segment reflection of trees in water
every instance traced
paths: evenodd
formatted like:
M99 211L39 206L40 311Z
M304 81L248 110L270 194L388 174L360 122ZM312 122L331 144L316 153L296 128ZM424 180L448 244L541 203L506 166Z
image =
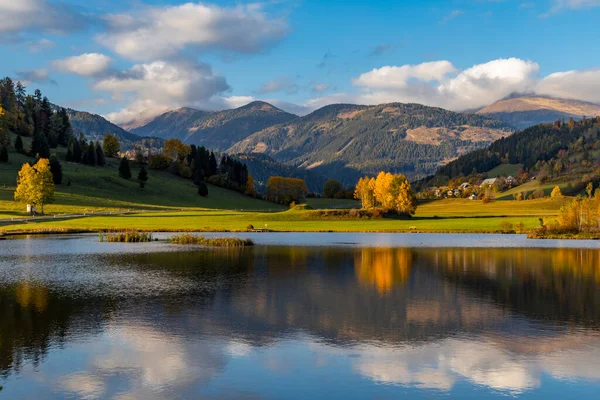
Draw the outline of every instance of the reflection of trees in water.
M419 264L434 268L448 280L478 293L481 297L489 299L502 307L508 307L515 312L561 322L577 321L581 323L597 325L600 321L600 250L588 249L530 249L423 249L418 251Z
M412 250L404 248L392 248L388 249L380 248L366 248L356 253L355 260L355 268L357 279L361 284L369 286L374 286L380 294L385 294L390 292L393 286L400 286L406 283L410 275L410 271L412 266Z
M511 315L502 310L509 307L513 312L543 317L551 322L583 321L596 327L600 321L599 254L596 250L541 249L377 249L278 247L257 247L252 249L226 249L138 254L94 255L95 264L106 265L106 273L127 276L132 290L107 285L100 291L105 276L99 272L93 289L73 285L57 287L25 281L0 287L0 372L16 368L26 359L37 361L44 355L51 341L68 341L71 334L96 334L118 311L146 320L168 335L224 335L245 340L258 345L269 343L288 332L305 331L344 345L356 341L381 341L394 344L407 341L437 339L460 332L479 333L496 330ZM528 327L526 320L512 321L511 329ZM163 290L155 291L158 284Z

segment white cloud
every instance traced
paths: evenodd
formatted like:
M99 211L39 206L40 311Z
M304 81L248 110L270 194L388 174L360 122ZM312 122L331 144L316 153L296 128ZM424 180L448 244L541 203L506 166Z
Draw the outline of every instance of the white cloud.
M52 64L54 68L62 72L74 74L87 77L96 75L107 70L112 60L111 58L105 55L97 53L86 53L76 56L74 56L59 60L55 60Z
M156 61L145 64L136 64L131 69L104 77L95 82L93 89L109 93L112 99L116 101L125 101L129 104L120 111L107 115L108 119L116 123L126 123L143 115L159 114L169 109L185 106L210 109L223 103L219 95L230 88L225 78L214 73L209 65L200 63L180 61L176 62Z
M582 100L591 102L600 103L600 69L593 69L595 70L558 72L550 75L541 80L536 88L536 92L540 94L561 98Z
M494 60L486 63L475 65L461 72L450 61L441 61L429 62L416 65L386 66L363 74L352 81L354 85L361 88L360 93L341 93L314 99L306 104L313 109L332 103L347 102L362 104L377 104L393 102L416 103L456 110L462 110L485 106L516 92L529 92L535 89L540 66L536 63L515 58Z
M0 0L0 38L5 35L18 35L23 32L30 31L41 31L51 33L66 33L83 28L88 22L87 17L78 12L73 6L62 2L50 2L46 0Z
M353 80L353 85L374 88L403 88L410 84L412 78L428 82L444 80L448 74L456 71L455 67L448 61L435 61L414 65L404 65L400 67L392 66L385 66L360 75L357 79Z
M548 16L548 14L555 13L567 9L584 9L589 8L600 7L600 0L553 0L553 5L549 12L542 16Z
M189 3L177 6L145 7L128 14L109 15L104 18L108 24L108 32L99 35L97 40L124 57L140 60L169 57L189 47L212 48L228 51L247 53L254 53L279 40L287 33L288 28L286 22L280 19L268 17L260 5L244 5L228 8L198 3Z
M262 84L258 92L260 94L280 92L284 92L287 94L293 94L297 93L298 89L298 85L292 80L288 77L285 76L276 78Z
M45 69L31 69L29 70L25 70L17 71L16 76L18 80L26 86L32 83L52 84L56 86L57 82L49 77L49 72Z
M55 44L53 41L43 38L41 39L36 41L28 42L27 45L29 52L34 53L42 52L43 51L51 48L55 46Z

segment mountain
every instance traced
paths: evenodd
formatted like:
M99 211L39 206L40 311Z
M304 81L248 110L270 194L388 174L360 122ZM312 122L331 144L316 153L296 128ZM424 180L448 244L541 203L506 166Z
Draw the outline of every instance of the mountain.
M96 140L100 140L107 134L111 133L116 135L122 143L135 142L141 139L140 136L133 134L114 124L99 115L71 109L67 109L67 110L74 132L77 133L81 132L90 139Z
M504 122L518 129L522 129L542 123L552 122L563 119L567 120L572 117L576 119L580 119L586 116L591 117L600 115L600 104L591 103L575 100L560 99L540 96L516 96L501 100L489 106L477 111L477 114L486 115Z
M306 168L326 177L338 179L346 184L354 184L360 175L377 173L382 170L405 173L413 177L430 174L440 165L474 149L485 147L498 138L510 135L513 130L504 123L482 115L457 113L441 109L415 104L394 103L375 106L340 104L327 106L306 116L297 118L285 123L269 127L246 138L227 149L229 153L264 153L281 162Z
M274 125L283 123L299 118L294 115L283 111L265 102L256 101L242 107L230 110L210 112L197 110L190 108L183 108L161 114L145 125L132 129L132 133L142 136L154 136L164 138L180 138L184 143L200 145L213 150L223 151L239 141L254 133Z

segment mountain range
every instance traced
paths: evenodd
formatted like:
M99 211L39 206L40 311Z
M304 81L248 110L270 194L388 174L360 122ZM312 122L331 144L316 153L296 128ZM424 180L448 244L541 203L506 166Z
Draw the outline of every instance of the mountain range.
M239 108L221 111L206 111L185 107L174 110L128 125L133 128L129 131L115 125L95 114L69 110L74 129L98 139L107 133L115 133L128 148L145 137L157 138L159 145L163 139L177 138L188 144L202 145L209 149L232 154L263 154L271 160L261 166L278 163L302 170L309 170L312 176L335 178L347 184L353 184L359 176L385 170L404 173L413 178L425 176L457 157L470 151L481 148L520 129L540 123L573 117L579 119L585 116L600 115L600 105L574 100L555 99L547 97L522 95L508 97L482 109L461 113L415 104L396 103L373 106L346 104L329 105L302 117L288 113L268 103L256 101ZM297 176L304 175L303 171L296 171ZM280 164L278 170L286 170Z

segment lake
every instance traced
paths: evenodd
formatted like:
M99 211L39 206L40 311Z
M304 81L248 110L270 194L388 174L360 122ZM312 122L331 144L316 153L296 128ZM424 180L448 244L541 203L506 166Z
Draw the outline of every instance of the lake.
M523 397L530 399L598 398L600 391L600 241L534 241L515 235L343 234L317 233L279 234L243 234L254 239L258 246L244 249L212 249L176 246L163 242L133 244L99 243L96 235L32 237L0 241L0 393L0 399L308 399L489 398Z

